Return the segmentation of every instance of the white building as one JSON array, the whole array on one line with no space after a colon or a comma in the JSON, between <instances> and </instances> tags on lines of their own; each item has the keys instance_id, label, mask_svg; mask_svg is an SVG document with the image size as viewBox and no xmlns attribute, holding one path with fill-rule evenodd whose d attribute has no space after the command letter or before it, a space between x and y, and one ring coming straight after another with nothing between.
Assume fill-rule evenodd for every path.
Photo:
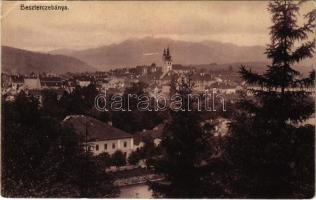
<instances>
[{"instance_id":1,"label":"white building","mask_svg":"<svg viewBox=\"0 0 316 200\"><path fill-rule=\"evenodd\" d=\"M86 87L90 85L91 83L91 81L89 80L77 80L77 84L81 87Z\"/></svg>"},{"instance_id":2,"label":"white building","mask_svg":"<svg viewBox=\"0 0 316 200\"><path fill-rule=\"evenodd\" d=\"M34 89L41 89L41 85L40 80L38 77L33 77L29 78L24 78L24 88L27 89L33 90Z\"/></svg>"},{"instance_id":3,"label":"white building","mask_svg":"<svg viewBox=\"0 0 316 200\"><path fill-rule=\"evenodd\" d=\"M118 150L122 151L126 155L126 159L134 148L134 143L133 136L127 133L108 124L102 122L94 118L82 115L72 115L66 117L63 121L63 126L70 128L76 132L82 139L82 143L87 144L89 150L95 155L105 152L111 154Z\"/></svg>"},{"instance_id":4,"label":"white building","mask_svg":"<svg viewBox=\"0 0 316 200\"><path fill-rule=\"evenodd\" d=\"M124 87L125 85L125 81L127 81L123 78L118 77L114 77L107 82L109 83L105 83L101 86L105 89L115 88L119 89Z\"/></svg>"},{"instance_id":5,"label":"white building","mask_svg":"<svg viewBox=\"0 0 316 200\"><path fill-rule=\"evenodd\" d=\"M58 89L63 87L63 81L60 77L54 76L49 76L45 77L42 77L40 78L40 82L42 89Z\"/></svg>"}]
</instances>

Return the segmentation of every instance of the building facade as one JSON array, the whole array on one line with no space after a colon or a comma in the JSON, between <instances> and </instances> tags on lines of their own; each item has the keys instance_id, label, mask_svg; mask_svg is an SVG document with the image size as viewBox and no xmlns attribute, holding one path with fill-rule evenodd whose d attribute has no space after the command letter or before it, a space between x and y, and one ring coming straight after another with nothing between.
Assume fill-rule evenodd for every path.
<instances>
[{"instance_id":1,"label":"building facade","mask_svg":"<svg viewBox=\"0 0 316 200\"><path fill-rule=\"evenodd\" d=\"M63 126L69 128L75 132L79 137L84 145L93 155L97 155L101 153L105 153L112 154L117 151L121 151L125 154L127 158L134 149L134 140L132 135L127 133L124 131L116 128L109 124L104 123L94 118L82 115L70 115L65 118L62 123Z\"/></svg>"}]
</instances>

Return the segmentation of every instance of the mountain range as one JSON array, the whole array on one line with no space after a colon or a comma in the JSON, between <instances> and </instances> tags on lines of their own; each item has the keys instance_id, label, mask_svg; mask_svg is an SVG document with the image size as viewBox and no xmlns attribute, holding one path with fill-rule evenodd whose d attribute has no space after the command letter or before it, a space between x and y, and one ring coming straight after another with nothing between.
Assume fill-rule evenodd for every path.
<instances>
[{"instance_id":1,"label":"mountain range","mask_svg":"<svg viewBox=\"0 0 316 200\"><path fill-rule=\"evenodd\" d=\"M95 69L84 62L76 58L71 57L63 55L53 55L45 53L34 52L16 48L6 46L2 46L1 51L1 59L2 71L6 72L21 73L28 73L32 72L36 73L47 72L51 72L59 74L67 72L78 72L91 71Z\"/></svg>"},{"instance_id":2,"label":"mountain range","mask_svg":"<svg viewBox=\"0 0 316 200\"><path fill-rule=\"evenodd\" d=\"M63 49L55 50L48 53L59 55L58 54L70 56L77 58L99 69L105 69L119 67L129 67L139 65L147 65L153 63L160 65L162 64L162 57L163 49L169 47L174 61L172 62L185 65L195 64L224 63L239 62L266 61L264 54L263 56L264 47L260 46L250 46L252 47L238 46L233 44L211 41L195 42L191 42L161 38L146 37L141 39L130 39L120 43L114 44L88 49L76 51L77 50Z\"/></svg>"},{"instance_id":3,"label":"mountain range","mask_svg":"<svg viewBox=\"0 0 316 200\"><path fill-rule=\"evenodd\" d=\"M100 46L95 48L90 48L82 50L68 49L57 49L46 53L34 52L8 47L2 47L2 63L3 69L9 69L19 71L49 71L57 73L91 71L100 70L105 71L111 69L125 67L134 67L138 65L148 65L155 63L162 66L162 57L163 49L169 47L173 59L173 63L185 65L206 65L215 66L214 63L219 65L234 63L260 63L260 66L264 66L270 62L264 53L265 51L265 46L240 46L230 43L225 43L213 41L192 42L162 38L145 37L140 39L129 39L120 43ZM316 57L311 59L305 60L299 64L303 71L310 70L313 63L316 63Z\"/></svg>"}]
</instances>

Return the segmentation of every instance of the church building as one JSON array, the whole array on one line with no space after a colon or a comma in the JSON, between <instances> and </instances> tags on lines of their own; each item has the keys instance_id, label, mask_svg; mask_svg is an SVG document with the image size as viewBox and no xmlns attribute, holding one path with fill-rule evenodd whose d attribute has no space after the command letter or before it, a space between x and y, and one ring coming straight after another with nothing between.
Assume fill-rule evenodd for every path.
<instances>
[{"instance_id":1,"label":"church building","mask_svg":"<svg viewBox=\"0 0 316 200\"><path fill-rule=\"evenodd\" d=\"M172 70L172 58L170 53L169 46L166 50L165 48L163 54L162 60L163 58L163 73L166 73Z\"/></svg>"}]
</instances>

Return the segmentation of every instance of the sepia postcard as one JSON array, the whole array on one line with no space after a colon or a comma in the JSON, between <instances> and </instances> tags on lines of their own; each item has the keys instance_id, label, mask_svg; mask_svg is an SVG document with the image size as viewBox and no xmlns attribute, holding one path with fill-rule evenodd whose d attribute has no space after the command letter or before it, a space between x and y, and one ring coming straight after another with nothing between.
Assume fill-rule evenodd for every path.
<instances>
[{"instance_id":1,"label":"sepia postcard","mask_svg":"<svg viewBox=\"0 0 316 200\"><path fill-rule=\"evenodd\" d=\"M232 1L5 1L1 5L1 196L7 198L94 198L149 199L153 198L216 199L312 199L315 194L315 86L316 1L310 0Z\"/></svg>"}]
</instances>

